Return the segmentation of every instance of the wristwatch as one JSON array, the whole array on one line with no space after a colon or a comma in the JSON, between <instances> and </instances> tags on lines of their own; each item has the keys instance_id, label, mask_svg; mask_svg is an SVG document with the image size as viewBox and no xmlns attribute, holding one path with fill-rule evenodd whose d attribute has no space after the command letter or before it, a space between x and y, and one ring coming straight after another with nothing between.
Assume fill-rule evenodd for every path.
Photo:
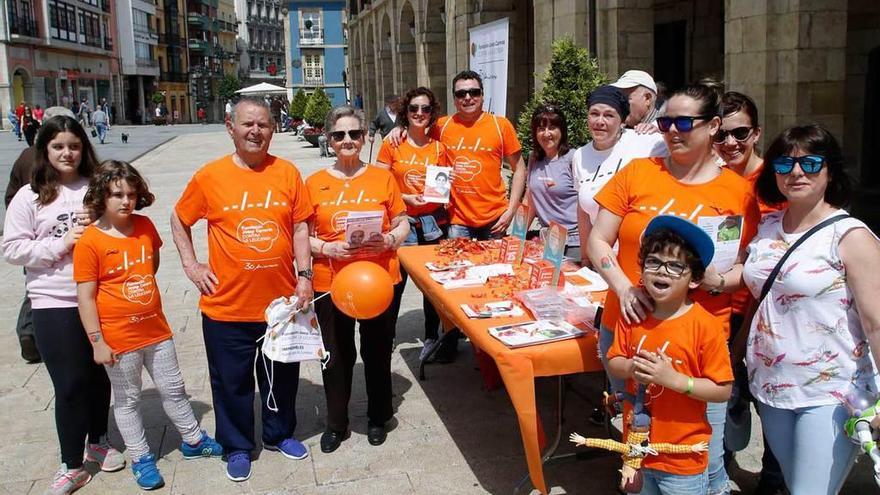
<instances>
[{"instance_id":1,"label":"wristwatch","mask_svg":"<svg viewBox=\"0 0 880 495\"><path fill-rule=\"evenodd\" d=\"M721 280L720 284L714 288L713 288L708 291L710 295L715 296L721 295L723 291L725 286L725 282L724 275L720 273L718 274Z\"/></svg>"},{"instance_id":2,"label":"wristwatch","mask_svg":"<svg viewBox=\"0 0 880 495\"><path fill-rule=\"evenodd\" d=\"M304 269L306 270L301 270L297 272L298 277L302 277L307 279L311 281L313 277L313 270L311 269Z\"/></svg>"}]
</instances>

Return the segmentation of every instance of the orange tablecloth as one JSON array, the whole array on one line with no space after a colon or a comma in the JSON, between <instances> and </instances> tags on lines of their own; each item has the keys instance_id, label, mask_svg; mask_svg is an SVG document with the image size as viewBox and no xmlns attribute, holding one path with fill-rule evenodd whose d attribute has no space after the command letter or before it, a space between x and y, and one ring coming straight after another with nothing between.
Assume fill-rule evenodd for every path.
<instances>
[{"instance_id":1,"label":"orange tablecloth","mask_svg":"<svg viewBox=\"0 0 880 495\"><path fill-rule=\"evenodd\" d=\"M485 303L487 298L473 298L474 293L486 293L486 289L481 287L447 290L430 278L430 273L424 264L435 259L434 246L414 246L398 249L399 258L412 280L434 304L438 312L467 335L473 344L493 359L503 380L517 415L530 476L534 486L543 493L547 493L541 457L540 424L536 405L534 377L553 376L593 371L599 371L603 369L597 353L597 337L593 335L541 345L510 349L488 333L487 328L533 319L529 316L513 318L469 319L459 305L467 303Z\"/></svg>"}]
</instances>

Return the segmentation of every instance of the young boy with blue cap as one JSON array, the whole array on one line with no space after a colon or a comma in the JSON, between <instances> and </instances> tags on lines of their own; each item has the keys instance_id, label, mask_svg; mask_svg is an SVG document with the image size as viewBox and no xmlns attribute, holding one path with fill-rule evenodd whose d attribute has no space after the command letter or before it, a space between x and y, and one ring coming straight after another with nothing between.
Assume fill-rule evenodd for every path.
<instances>
[{"instance_id":1,"label":"young boy with blue cap","mask_svg":"<svg viewBox=\"0 0 880 495\"><path fill-rule=\"evenodd\" d=\"M730 395L733 376L722 322L688 297L690 291L697 288L714 255L713 241L702 229L685 219L670 215L654 217L644 232L639 257L642 270L642 284L654 303L654 309L650 316L640 323L628 324L621 318L614 329L614 343L607 353L609 373L621 379L626 379L629 392L634 394L639 384L648 385L644 403L652 418L649 438L651 443L694 444L710 441L712 429L706 418L706 402L726 402ZM647 456L642 465L642 494L705 494L708 488L708 455L705 451L686 454L660 454Z\"/></svg>"}]
</instances>

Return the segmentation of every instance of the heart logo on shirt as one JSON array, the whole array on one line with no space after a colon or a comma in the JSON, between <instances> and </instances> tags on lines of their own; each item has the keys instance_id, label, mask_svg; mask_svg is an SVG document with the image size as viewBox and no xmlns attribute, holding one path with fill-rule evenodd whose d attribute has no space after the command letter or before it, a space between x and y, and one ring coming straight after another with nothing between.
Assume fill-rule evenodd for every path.
<instances>
[{"instance_id":1,"label":"heart logo on shirt","mask_svg":"<svg viewBox=\"0 0 880 495\"><path fill-rule=\"evenodd\" d=\"M409 185L413 188L417 190L422 190L425 185L426 176L424 170L414 169L409 169L404 175L404 179L405 183Z\"/></svg>"},{"instance_id":2,"label":"heart logo on shirt","mask_svg":"<svg viewBox=\"0 0 880 495\"><path fill-rule=\"evenodd\" d=\"M482 164L478 161L469 159L465 157L459 157L455 159L453 175L455 179L453 182L454 185L457 181L470 182L478 175L482 172Z\"/></svg>"},{"instance_id":3,"label":"heart logo on shirt","mask_svg":"<svg viewBox=\"0 0 880 495\"><path fill-rule=\"evenodd\" d=\"M122 294L128 301L138 303L146 306L152 301L155 291L155 280L153 275L132 275L123 283Z\"/></svg>"},{"instance_id":4,"label":"heart logo on shirt","mask_svg":"<svg viewBox=\"0 0 880 495\"><path fill-rule=\"evenodd\" d=\"M349 210L342 210L334 213L331 218L331 223L333 230L334 234L344 231L346 227L347 218L349 214Z\"/></svg>"},{"instance_id":5,"label":"heart logo on shirt","mask_svg":"<svg viewBox=\"0 0 880 495\"><path fill-rule=\"evenodd\" d=\"M280 230L275 222L270 220L263 222L253 218L246 218L239 223L236 234L239 241L258 252L266 252L271 249L279 235Z\"/></svg>"}]
</instances>

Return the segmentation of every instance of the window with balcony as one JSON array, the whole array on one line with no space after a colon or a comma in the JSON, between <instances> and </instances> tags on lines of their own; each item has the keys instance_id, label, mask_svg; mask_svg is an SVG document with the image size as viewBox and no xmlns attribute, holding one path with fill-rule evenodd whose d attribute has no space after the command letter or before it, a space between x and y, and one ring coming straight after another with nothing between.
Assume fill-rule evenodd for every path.
<instances>
[{"instance_id":1,"label":"window with balcony","mask_svg":"<svg viewBox=\"0 0 880 495\"><path fill-rule=\"evenodd\" d=\"M132 14L133 26L134 32L140 34L148 36L150 33L150 17L148 13L132 7Z\"/></svg>"},{"instance_id":2,"label":"window with balcony","mask_svg":"<svg viewBox=\"0 0 880 495\"><path fill-rule=\"evenodd\" d=\"M303 79L305 84L310 85L322 85L324 81L323 76L324 67L323 62L323 54L319 52L310 53L304 52L302 61Z\"/></svg>"},{"instance_id":3,"label":"window with balcony","mask_svg":"<svg viewBox=\"0 0 880 495\"><path fill-rule=\"evenodd\" d=\"M323 44L324 40L324 34L322 18L322 11L319 9L305 9L300 11L300 20L299 24L300 36L300 45L312 45Z\"/></svg>"},{"instance_id":4,"label":"window with balcony","mask_svg":"<svg viewBox=\"0 0 880 495\"><path fill-rule=\"evenodd\" d=\"M89 11L79 10L79 34L78 38L80 43L100 48L104 47L100 29L100 16Z\"/></svg>"},{"instance_id":5,"label":"window with balcony","mask_svg":"<svg viewBox=\"0 0 880 495\"><path fill-rule=\"evenodd\" d=\"M49 4L50 34L53 38L67 41L76 42L77 38L76 10L74 6L66 3L50 0Z\"/></svg>"},{"instance_id":6,"label":"window with balcony","mask_svg":"<svg viewBox=\"0 0 880 495\"><path fill-rule=\"evenodd\" d=\"M37 37L38 35L34 14L33 0L9 0L8 8L10 33L24 36Z\"/></svg>"}]
</instances>

